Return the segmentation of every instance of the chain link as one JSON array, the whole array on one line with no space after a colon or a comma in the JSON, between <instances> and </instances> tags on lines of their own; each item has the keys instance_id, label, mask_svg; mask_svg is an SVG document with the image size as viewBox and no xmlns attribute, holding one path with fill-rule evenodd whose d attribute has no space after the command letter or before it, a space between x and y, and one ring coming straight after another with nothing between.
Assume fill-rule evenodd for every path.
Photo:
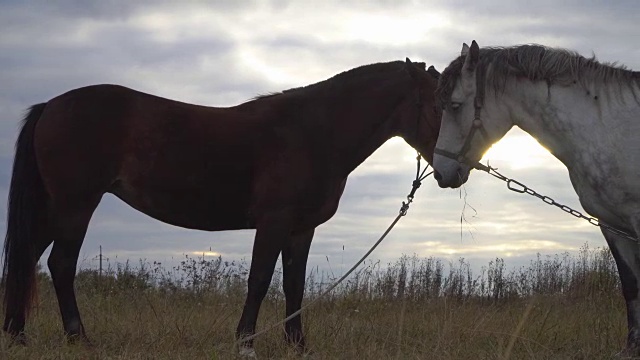
<instances>
[{"instance_id":1,"label":"chain link","mask_svg":"<svg viewBox=\"0 0 640 360\"><path fill-rule=\"evenodd\" d=\"M498 172L496 168L476 162L473 167L479 170L483 171L496 178L505 182L508 189L517 193L527 194L537 198L549 205L555 206L567 213L577 218L584 219L592 225L605 229L613 233L633 241L635 242L639 242L637 238L627 232L611 226L594 217L588 216L579 211L568 206L557 202L553 198L539 193L519 181L507 177Z\"/></svg>"}]
</instances>

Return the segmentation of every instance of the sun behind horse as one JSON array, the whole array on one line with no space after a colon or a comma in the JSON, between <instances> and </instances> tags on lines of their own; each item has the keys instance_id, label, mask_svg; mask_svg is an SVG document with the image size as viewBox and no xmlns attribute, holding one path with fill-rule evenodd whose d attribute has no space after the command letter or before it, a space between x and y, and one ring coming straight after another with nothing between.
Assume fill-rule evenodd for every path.
<instances>
[{"instance_id":1,"label":"sun behind horse","mask_svg":"<svg viewBox=\"0 0 640 360\"><path fill-rule=\"evenodd\" d=\"M177 102L114 85L98 85L73 90L44 103L33 106L26 117L17 142L9 199L9 209L4 250L5 314L4 330L22 340L26 317L35 293L35 265L46 248L54 242L48 262L60 308L65 333L72 338L87 339L78 309L73 285L79 252L93 213L105 193L112 193L134 208L158 220L181 227L212 231L256 228L246 300L236 335L240 339L254 333L259 309L270 283L278 256L282 252L283 280L287 316L300 309L303 296L306 263L315 228L335 215L349 174L390 137L401 136L430 162L439 128L439 120L434 95L438 73L432 68L426 71L424 63L413 63L400 61L363 66L340 74L319 83L266 96L229 108L206 107ZM305 346L300 315L285 323L286 340L301 348ZM252 341L245 341L245 353L252 351Z\"/></svg>"},{"instance_id":2,"label":"sun behind horse","mask_svg":"<svg viewBox=\"0 0 640 360\"><path fill-rule=\"evenodd\" d=\"M437 91L443 110L441 129L434 155L435 176L441 187L458 187L467 180L471 168L491 145L500 139L515 125L532 135L568 168L571 181L584 209L602 222L638 237L640 233L640 104L640 74L619 66L600 63L594 58L585 58L575 52L536 45L480 49L474 40L470 48L465 43L461 55L444 70ZM617 265L628 312L628 336L625 354L640 355L640 244L602 228Z\"/></svg>"}]
</instances>

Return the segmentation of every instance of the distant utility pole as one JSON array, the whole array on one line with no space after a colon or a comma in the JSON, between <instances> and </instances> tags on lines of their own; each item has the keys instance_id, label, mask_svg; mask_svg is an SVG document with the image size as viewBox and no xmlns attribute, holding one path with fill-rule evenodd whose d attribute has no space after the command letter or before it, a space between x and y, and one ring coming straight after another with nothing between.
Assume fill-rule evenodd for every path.
<instances>
[{"instance_id":1,"label":"distant utility pole","mask_svg":"<svg viewBox=\"0 0 640 360\"><path fill-rule=\"evenodd\" d=\"M103 260L102 251L102 247L100 244L99 249L99 278L102 279L102 271L103 267L102 264Z\"/></svg>"},{"instance_id":2,"label":"distant utility pole","mask_svg":"<svg viewBox=\"0 0 640 360\"><path fill-rule=\"evenodd\" d=\"M100 280L102 278L103 270L103 260L109 260L107 257L103 256L102 250L102 246L100 244L99 249L99 255L93 258L92 260L99 260L99 276Z\"/></svg>"}]
</instances>

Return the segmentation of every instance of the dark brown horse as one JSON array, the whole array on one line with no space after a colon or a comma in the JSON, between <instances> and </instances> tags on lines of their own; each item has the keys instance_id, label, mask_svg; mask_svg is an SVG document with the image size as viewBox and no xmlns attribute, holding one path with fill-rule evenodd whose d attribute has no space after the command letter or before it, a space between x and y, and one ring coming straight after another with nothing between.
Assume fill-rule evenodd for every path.
<instances>
[{"instance_id":1,"label":"dark brown horse","mask_svg":"<svg viewBox=\"0 0 640 360\"><path fill-rule=\"evenodd\" d=\"M287 316L298 310L302 302L307 258L315 228L332 217L336 211L349 174L390 137L401 136L430 162L440 124L434 100L437 70L408 60L362 66L316 84L261 97L230 108L205 107L173 101L114 85L96 85L73 90L44 103L31 107L18 138L10 189L6 239L4 247L5 313L4 330L22 340L26 317L35 292L35 265L46 248L53 243L48 263L60 308L65 333L71 338L87 339L74 294L74 280L79 252L92 215L104 193L112 193L134 208L158 220L181 227L212 231L256 228L245 306L236 331L238 339L254 333L258 312L271 280L277 258L282 252L283 280ZM300 315L285 324L286 339L299 347L305 347Z\"/></svg>"}]
</instances>

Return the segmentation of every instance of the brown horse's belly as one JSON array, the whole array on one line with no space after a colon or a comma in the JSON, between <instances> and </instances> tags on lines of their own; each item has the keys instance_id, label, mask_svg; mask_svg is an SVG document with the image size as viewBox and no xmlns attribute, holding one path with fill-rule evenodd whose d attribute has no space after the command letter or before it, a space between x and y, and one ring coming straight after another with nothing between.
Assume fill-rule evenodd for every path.
<instances>
[{"instance_id":1,"label":"brown horse's belly","mask_svg":"<svg viewBox=\"0 0 640 360\"><path fill-rule=\"evenodd\" d=\"M232 198L225 194L213 194L197 191L180 190L176 191L156 191L148 189L135 189L118 181L109 191L135 209L160 221L177 226L192 229L212 231L248 229L254 228L254 222L249 215L247 201L241 198Z\"/></svg>"}]
</instances>

